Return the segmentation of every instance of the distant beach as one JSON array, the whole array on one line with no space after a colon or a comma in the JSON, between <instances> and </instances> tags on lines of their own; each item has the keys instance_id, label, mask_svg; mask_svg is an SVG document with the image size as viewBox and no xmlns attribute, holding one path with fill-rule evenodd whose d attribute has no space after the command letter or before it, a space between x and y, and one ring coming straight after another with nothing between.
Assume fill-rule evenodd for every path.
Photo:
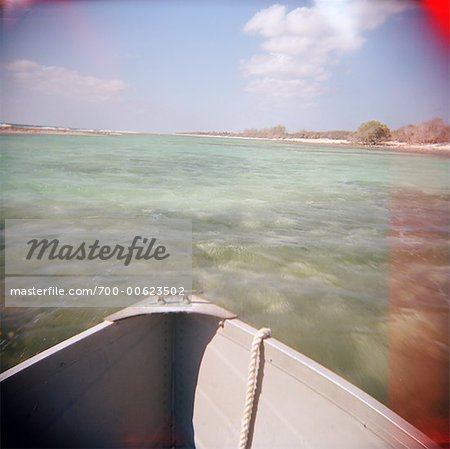
<instances>
[{"instance_id":1,"label":"distant beach","mask_svg":"<svg viewBox=\"0 0 450 449\"><path fill-rule=\"evenodd\" d=\"M345 139L315 138L285 137L257 137L233 135L222 135L203 133L188 133L174 133L178 136L193 137L220 138L251 140L262 140L282 142L294 142L318 145L324 145L339 146L372 150L389 150L407 153L413 153L432 154L444 156L450 156L450 143L428 144L408 144L403 142L393 141L388 141L382 144L372 145L364 145ZM131 135L162 135L157 133L143 133L127 131L89 129L79 129L75 128L30 126L2 124L0 126L0 135L22 135L26 134L35 135L56 135L79 136L108 136Z\"/></svg>"},{"instance_id":2,"label":"distant beach","mask_svg":"<svg viewBox=\"0 0 450 449\"><path fill-rule=\"evenodd\" d=\"M94 136L117 135L148 134L146 133L139 133L127 131L106 130L92 129L83 129L59 127L23 125L0 124L0 134L15 135L33 134L54 135L84 136Z\"/></svg>"},{"instance_id":3,"label":"distant beach","mask_svg":"<svg viewBox=\"0 0 450 449\"><path fill-rule=\"evenodd\" d=\"M296 142L310 144L338 146L372 150L388 150L411 153L434 154L444 156L450 156L450 143L428 144L411 144L395 141L388 141L382 144L372 145L364 145L352 142L350 140L342 139L314 138L305 138L283 137L272 138L256 137L248 137L242 136L205 134L185 133L176 133L176 135L184 136L216 138L241 139L248 140L263 140L285 142Z\"/></svg>"}]
</instances>

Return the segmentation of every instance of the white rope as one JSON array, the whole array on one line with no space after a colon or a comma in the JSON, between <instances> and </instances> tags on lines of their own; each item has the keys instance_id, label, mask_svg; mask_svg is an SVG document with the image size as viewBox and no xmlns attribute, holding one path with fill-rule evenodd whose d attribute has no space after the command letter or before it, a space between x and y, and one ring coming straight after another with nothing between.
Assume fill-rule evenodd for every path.
<instances>
[{"instance_id":1,"label":"white rope","mask_svg":"<svg viewBox=\"0 0 450 449\"><path fill-rule=\"evenodd\" d=\"M267 338L271 336L271 330L267 328L260 328L255 334L252 342L249 367L248 372L248 378L245 405L242 419L240 436L239 449L247 449L250 429L250 425L253 413L254 400L257 386L258 375L260 360L260 349L263 339Z\"/></svg>"}]
</instances>

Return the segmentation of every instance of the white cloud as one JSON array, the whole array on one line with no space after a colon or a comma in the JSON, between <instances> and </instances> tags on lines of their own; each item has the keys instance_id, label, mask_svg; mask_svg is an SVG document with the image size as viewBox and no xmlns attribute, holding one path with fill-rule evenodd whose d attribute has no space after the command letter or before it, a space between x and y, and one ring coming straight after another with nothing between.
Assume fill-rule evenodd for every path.
<instances>
[{"instance_id":1,"label":"white cloud","mask_svg":"<svg viewBox=\"0 0 450 449\"><path fill-rule=\"evenodd\" d=\"M30 60L16 60L6 65L6 69L15 81L23 87L48 94L54 94L68 97L95 100L108 100L114 98L128 87L126 83L121 80L113 79L106 79L83 75L77 71L57 66L46 66Z\"/></svg>"},{"instance_id":2,"label":"white cloud","mask_svg":"<svg viewBox=\"0 0 450 449\"><path fill-rule=\"evenodd\" d=\"M243 73L249 80L246 90L277 102L298 98L308 101L322 93L325 88L325 82L331 74L330 69L332 65L338 62L343 55L360 49L365 43L365 33L380 26L390 17L411 7L414 3L410 0L314 0L314 5L310 7L299 7L289 12L285 6L276 4L258 12L245 24L244 32L261 35L264 39L261 45L261 52L242 62Z\"/></svg>"}]
</instances>

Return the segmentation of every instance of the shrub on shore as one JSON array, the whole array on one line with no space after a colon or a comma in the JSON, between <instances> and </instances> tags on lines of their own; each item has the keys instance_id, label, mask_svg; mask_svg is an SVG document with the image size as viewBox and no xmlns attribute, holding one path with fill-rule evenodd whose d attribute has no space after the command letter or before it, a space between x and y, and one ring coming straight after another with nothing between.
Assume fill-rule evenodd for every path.
<instances>
[{"instance_id":1,"label":"shrub on shore","mask_svg":"<svg viewBox=\"0 0 450 449\"><path fill-rule=\"evenodd\" d=\"M400 128L392 133L393 140L412 144L417 143L429 144L438 143L446 143L450 142L450 126L446 125L443 119L439 118L434 118L431 120L415 124L411 124Z\"/></svg>"},{"instance_id":2,"label":"shrub on shore","mask_svg":"<svg viewBox=\"0 0 450 449\"><path fill-rule=\"evenodd\" d=\"M271 128L257 129L247 129L240 133L243 136L248 137L271 138L281 138L287 136L286 127L279 125Z\"/></svg>"},{"instance_id":3,"label":"shrub on shore","mask_svg":"<svg viewBox=\"0 0 450 449\"><path fill-rule=\"evenodd\" d=\"M391 135L390 128L389 130L388 126L378 121L368 121L360 125L358 129L354 135L355 140L360 143L367 145L375 145L383 142L389 139Z\"/></svg>"},{"instance_id":4,"label":"shrub on shore","mask_svg":"<svg viewBox=\"0 0 450 449\"><path fill-rule=\"evenodd\" d=\"M341 140L348 140L352 138L353 132L344 130L317 131L304 130L290 134L289 133L289 137L300 138L318 139L321 138Z\"/></svg>"}]
</instances>

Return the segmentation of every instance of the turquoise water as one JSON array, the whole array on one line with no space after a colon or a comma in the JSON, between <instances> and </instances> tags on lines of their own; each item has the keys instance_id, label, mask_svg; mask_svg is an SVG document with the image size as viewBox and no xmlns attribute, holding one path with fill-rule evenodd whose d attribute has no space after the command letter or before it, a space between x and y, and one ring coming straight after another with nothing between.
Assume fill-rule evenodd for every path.
<instances>
[{"instance_id":1,"label":"turquoise water","mask_svg":"<svg viewBox=\"0 0 450 449\"><path fill-rule=\"evenodd\" d=\"M449 160L441 157L283 142L168 136L2 136L2 218L108 217L112 220L153 216L188 218L193 220L193 286L206 292L208 298L238 313L242 319L256 326L271 326L274 336L311 357L387 403L390 371L390 333L393 312L397 321L408 323L405 338L422 330L423 319L430 325L446 316L448 285L443 270L448 264ZM108 311L44 309L6 309L2 315L3 369L99 320ZM409 259L405 248L419 242L422 257L414 260L414 267L434 280L428 286L421 284L420 300L412 299L393 310L392 293L399 281L392 269L393 261L405 267ZM448 349L448 342L441 333L422 336L441 355ZM419 321L410 319L418 314L416 304L427 303L428 294L433 301L433 315L422 314ZM414 287L414 279L408 278L407 284Z\"/></svg>"}]
</instances>

